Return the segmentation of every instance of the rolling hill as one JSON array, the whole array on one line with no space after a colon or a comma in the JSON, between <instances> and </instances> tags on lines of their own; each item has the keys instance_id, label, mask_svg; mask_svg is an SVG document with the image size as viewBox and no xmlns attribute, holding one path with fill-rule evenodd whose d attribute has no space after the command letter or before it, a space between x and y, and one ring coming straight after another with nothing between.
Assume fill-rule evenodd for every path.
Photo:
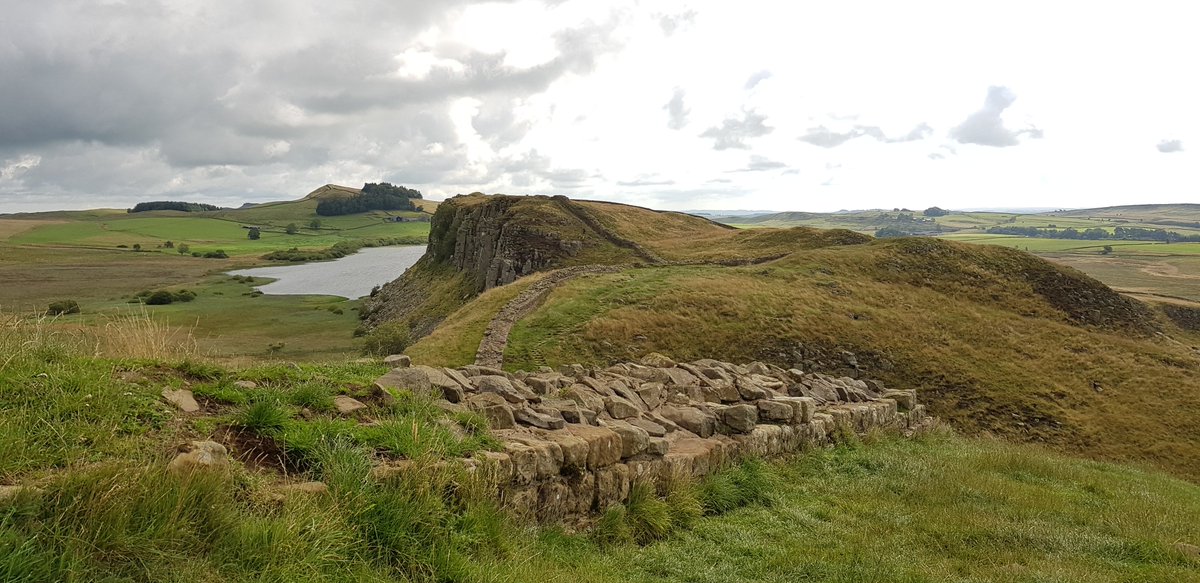
<instances>
[{"instance_id":1,"label":"rolling hill","mask_svg":"<svg viewBox=\"0 0 1200 583\"><path fill-rule=\"evenodd\" d=\"M1158 308L1123 296L1089 276L1018 250L922 238L877 241L854 232L803 228L732 230L698 219L603 203L576 202L611 236L596 236L549 199L472 198L448 200L435 216L426 266L388 286L368 311L371 325L398 320L422 337L409 351L432 364L469 365L488 321L534 279L516 279L515 287L477 285L493 266L520 258L499 253L492 263L463 263L484 240L503 252L509 241L501 233L555 242L554 248L578 251L544 255L517 276L584 264L618 265L620 271L570 279L550 292L544 303L515 323L503 353L506 368L525 369L575 362L603 365L659 352L683 359L714 357L762 361L787 367L880 378L892 385L917 388L934 413L968 432L997 434L1094 457L1151 464L1194 479L1200 475L1200 387L1194 371L1200 370L1200 335L1177 325ZM459 233L452 246L441 232ZM460 228L473 222L489 226L473 230ZM417 303L410 299L420 290L429 292Z\"/></svg>"}]
</instances>

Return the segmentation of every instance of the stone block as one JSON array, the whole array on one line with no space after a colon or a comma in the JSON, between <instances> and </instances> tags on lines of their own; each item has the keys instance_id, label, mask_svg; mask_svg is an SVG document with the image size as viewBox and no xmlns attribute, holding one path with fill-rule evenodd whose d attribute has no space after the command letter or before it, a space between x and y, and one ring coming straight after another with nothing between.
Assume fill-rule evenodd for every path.
<instances>
[{"instance_id":1,"label":"stone block","mask_svg":"<svg viewBox=\"0 0 1200 583\"><path fill-rule=\"evenodd\" d=\"M570 434L584 440L588 445L587 467L593 470L617 463L621 458L622 444L620 436L609 428L570 424L566 429Z\"/></svg>"}]
</instances>

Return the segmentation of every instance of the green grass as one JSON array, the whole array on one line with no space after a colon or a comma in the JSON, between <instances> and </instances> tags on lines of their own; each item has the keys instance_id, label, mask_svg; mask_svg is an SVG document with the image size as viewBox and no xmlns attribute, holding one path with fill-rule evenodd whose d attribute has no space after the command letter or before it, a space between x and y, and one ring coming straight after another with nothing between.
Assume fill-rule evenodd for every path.
<instances>
[{"instance_id":1,"label":"green grass","mask_svg":"<svg viewBox=\"0 0 1200 583\"><path fill-rule=\"evenodd\" d=\"M0 581L526 581L549 582L814 580L819 581L1200 581L1200 563L1174 549L1175 542L1197 543L1195 525L1200 518L1200 487L1151 471L1067 458L1033 447L966 439L940 431L911 440L876 435L775 463L750 459L697 483L676 482L664 498L638 484L628 502L607 512L594 528L573 534L521 524L498 508L488 483L435 460L495 446L477 418L447 415L422 398L400 393L394 406L371 405L372 425L319 412L295 413L338 391L366 399L366 385L386 368L379 364L273 365L234 370L194 359L172 361L94 358L89 338L7 318L0 327L0 400L0 482L38 487L0 502ZM287 457L289 472L234 462L228 470L179 478L164 471L176 444L214 436L230 422L268 439ZM182 417L158 398L163 387L191 387L206 405L205 413ZM403 471L378 480L369 475L380 457L413 459ZM320 479L330 487L328 495L286 493L285 483ZM236 388L234 380L254 380L257 388Z\"/></svg>"},{"instance_id":2,"label":"green grass","mask_svg":"<svg viewBox=\"0 0 1200 583\"><path fill-rule=\"evenodd\" d=\"M1200 563L1173 549L1175 542L1195 541L1194 521L1200 518L1200 487L1124 467L1071 460L1029 448L943 436L933 436L916 441L886 440L863 446L816 452L766 470L774 480L771 505L751 505L718 517L703 518L689 531L644 548L607 549L604 553L577 549L569 539L550 537L544 551L549 559L562 557L584 581L587 573L608 573L612 580L717 582L760 581L1200 581Z\"/></svg>"}]
</instances>

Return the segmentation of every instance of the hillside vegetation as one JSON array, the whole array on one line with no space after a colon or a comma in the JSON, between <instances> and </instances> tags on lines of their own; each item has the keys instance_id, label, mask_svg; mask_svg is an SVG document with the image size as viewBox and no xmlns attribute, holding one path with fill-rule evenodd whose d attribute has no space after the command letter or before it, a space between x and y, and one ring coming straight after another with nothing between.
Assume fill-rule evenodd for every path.
<instances>
[{"instance_id":1,"label":"hillside vegetation","mask_svg":"<svg viewBox=\"0 0 1200 583\"><path fill-rule=\"evenodd\" d=\"M543 305L515 325L505 352L505 367L518 370L576 362L606 364L660 352L685 360L710 357L771 362L781 366L880 378L892 386L917 388L934 414L971 433L988 432L1094 457L1149 463L1190 478L1200 478L1200 359L1196 350L1200 337L1171 323L1158 309L1125 297L1086 275L1016 250L927 239L873 240L851 232L805 229L735 231L719 228L689 233L687 227L639 219L636 211L598 205L592 211L614 231L671 261L570 281L552 292ZM502 303L495 295L464 305L442 324L457 334L434 333L411 348L439 365L468 364L485 325Z\"/></svg>"}]
</instances>

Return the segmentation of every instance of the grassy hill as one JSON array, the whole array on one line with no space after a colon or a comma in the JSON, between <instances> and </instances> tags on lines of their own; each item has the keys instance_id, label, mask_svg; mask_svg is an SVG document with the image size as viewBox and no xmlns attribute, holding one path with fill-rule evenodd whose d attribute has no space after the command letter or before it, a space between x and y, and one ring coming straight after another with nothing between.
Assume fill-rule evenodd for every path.
<instances>
[{"instance_id":1,"label":"grassy hill","mask_svg":"<svg viewBox=\"0 0 1200 583\"><path fill-rule=\"evenodd\" d=\"M989 432L1093 457L1151 464L1190 478L1200 478L1200 385L1194 373L1200 369L1200 335L1175 325L1158 308L1124 297L1084 274L1012 249L929 239L877 240L847 231L824 231L804 228L737 230L707 228L699 223L663 223L652 215L598 208L593 211L622 237L641 238L640 244L669 261L571 281L554 290L542 306L514 326L505 354L506 367L517 369L576 362L606 364L660 352L682 359L713 357L763 361L831 372L853 372L842 352L854 353L858 374L917 389L935 414L971 433ZM520 288L494 289L455 311L432 334L416 343L409 352L436 364L469 364L486 323Z\"/></svg>"}]
</instances>

